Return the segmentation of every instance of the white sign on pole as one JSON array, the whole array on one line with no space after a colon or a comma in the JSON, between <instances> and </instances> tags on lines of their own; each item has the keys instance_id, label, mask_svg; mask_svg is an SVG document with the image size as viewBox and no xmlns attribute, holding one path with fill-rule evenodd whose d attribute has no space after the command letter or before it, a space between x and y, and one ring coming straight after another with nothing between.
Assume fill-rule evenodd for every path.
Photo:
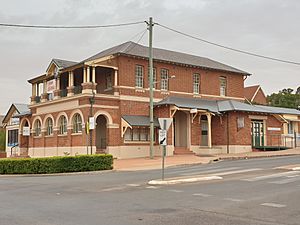
<instances>
[{"instance_id":1,"label":"white sign on pole","mask_svg":"<svg viewBox=\"0 0 300 225\"><path fill-rule=\"evenodd\" d=\"M173 118L158 118L159 123L161 128L165 130L168 130L173 120ZM164 126L165 123L165 128Z\"/></svg>"},{"instance_id":2,"label":"white sign on pole","mask_svg":"<svg viewBox=\"0 0 300 225\"><path fill-rule=\"evenodd\" d=\"M165 130L160 129L159 132L159 144L163 146L166 146L167 144L167 131Z\"/></svg>"},{"instance_id":3,"label":"white sign on pole","mask_svg":"<svg viewBox=\"0 0 300 225\"><path fill-rule=\"evenodd\" d=\"M23 127L23 131L22 132L23 136L30 136L30 128L28 127Z\"/></svg>"},{"instance_id":4,"label":"white sign on pole","mask_svg":"<svg viewBox=\"0 0 300 225\"><path fill-rule=\"evenodd\" d=\"M89 130L91 130L95 129L95 118L93 117L89 117Z\"/></svg>"}]
</instances>

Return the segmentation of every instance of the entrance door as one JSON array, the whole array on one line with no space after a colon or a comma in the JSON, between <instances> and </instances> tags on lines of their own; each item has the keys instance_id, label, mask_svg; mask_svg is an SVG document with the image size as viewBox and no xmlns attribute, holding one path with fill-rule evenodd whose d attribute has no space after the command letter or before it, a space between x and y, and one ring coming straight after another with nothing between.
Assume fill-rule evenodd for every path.
<instances>
[{"instance_id":1,"label":"entrance door","mask_svg":"<svg viewBox=\"0 0 300 225\"><path fill-rule=\"evenodd\" d=\"M97 150L105 150L107 145L107 121L105 117L106 116L101 115L97 117L96 122L96 144Z\"/></svg>"},{"instance_id":2,"label":"entrance door","mask_svg":"<svg viewBox=\"0 0 300 225\"><path fill-rule=\"evenodd\" d=\"M187 148L188 137L187 118L187 114L181 111L177 111L175 114L173 122L174 122L174 143L175 147L182 147Z\"/></svg>"},{"instance_id":3,"label":"entrance door","mask_svg":"<svg viewBox=\"0 0 300 225\"><path fill-rule=\"evenodd\" d=\"M201 116L201 123L200 121L201 127L201 146L208 146L208 124L207 117L205 116Z\"/></svg>"},{"instance_id":4,"label":"entrance door","mask_svg":"<svg viewBox=\"0 0 300 225\"><path fill-rule=\"evenodd\" d=\"M252 146L257 147L264 146L264 125L263 121L252 121L251 126L252 124Z\"/></svg>"}]
</instances>

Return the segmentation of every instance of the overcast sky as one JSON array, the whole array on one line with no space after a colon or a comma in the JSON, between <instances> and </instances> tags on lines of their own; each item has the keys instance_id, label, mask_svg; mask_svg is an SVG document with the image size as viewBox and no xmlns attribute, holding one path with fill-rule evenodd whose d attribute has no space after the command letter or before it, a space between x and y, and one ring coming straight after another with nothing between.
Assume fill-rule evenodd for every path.
<instances>
[{"instance_id":1,"label":"overcast sky","mask_svg":"<svg viewBox=\"0 0 300 225\"><path fill-rule=\"evenodd\" d=\"M107 1L97 0L0 0L0 23L8 23L50 25L97 25L139 21L143 21L152 16L154 21L202 38L239 49L273 57L300 62L300 1L296 0L175 0L111 0ZM44 73L52 58L59 58L68 60L79 61L105 49L130 40L137 41L139 36L132 39L137 33L142 32L146 27L143 23L132 27L112 28L105 28L94 30L39 30L19 28L8 28L0 27L0 104L0 114L5 114L12 103L29 103L31 94L31 88L27 80ZM155 26L154 31L154 47L164 48L207 57L249 72L253 75L246 80L246 85L261 84L267 95L287 87L295 88L300 86L300 66L270 61L229 51L187 38ZM148 37L146 34L140 43L147 44Z\"/></svg>"}]
</instances>

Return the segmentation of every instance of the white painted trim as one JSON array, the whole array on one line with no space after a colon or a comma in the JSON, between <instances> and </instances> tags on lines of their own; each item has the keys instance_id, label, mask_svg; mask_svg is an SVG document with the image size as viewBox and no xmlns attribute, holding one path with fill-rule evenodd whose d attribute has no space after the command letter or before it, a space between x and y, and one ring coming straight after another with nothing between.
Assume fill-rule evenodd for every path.
<instances>
[{"instance_id":1,"label":"white painted trim","mask_svg":"<svg viewBox=\"0 0 300 225\"><path fill-rule=\"evenodd\" d=\"M259 85L258 87L251 99L251 102L253 102L253 101L256 96L258 92L261 87Z\"/></svg>"}]
</instances>

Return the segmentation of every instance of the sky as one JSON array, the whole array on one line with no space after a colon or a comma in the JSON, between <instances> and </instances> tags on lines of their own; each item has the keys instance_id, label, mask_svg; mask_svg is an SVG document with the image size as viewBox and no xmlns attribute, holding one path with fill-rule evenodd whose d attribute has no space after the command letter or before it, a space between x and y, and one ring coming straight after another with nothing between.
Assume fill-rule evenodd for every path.
<instances>
[{"instance_id":1,"label":"sky","mask_svg":"<svg viewBox=\"0 0 300 225\"><path fill-rule=\"evenodd\" d=\"M281 59L300 62L300 1L296 0L156 0L46 0L0 0L0 23L9 23L39 25L100 25L142 21L148 20L151 15L154 21L161 24L207 40L238 49ZM129 41L138 41L147 24L140 24L132 26L113 28L65 30L49 30L0 27L0 114L5 114L12 103L30 103L31 87L27 80L45 73L52 58L57 58L75 61L80 61L105 49ZM155 25L154 30L153 46L210 58L253 74L245 80L245 86L260 84L267 95L287 87L295 89L300 85L300 66L271 61L223 49L179 35ZM147 32L139 42L144 45L148 45L148 35Z\"/></svg>"}]
</instances>

